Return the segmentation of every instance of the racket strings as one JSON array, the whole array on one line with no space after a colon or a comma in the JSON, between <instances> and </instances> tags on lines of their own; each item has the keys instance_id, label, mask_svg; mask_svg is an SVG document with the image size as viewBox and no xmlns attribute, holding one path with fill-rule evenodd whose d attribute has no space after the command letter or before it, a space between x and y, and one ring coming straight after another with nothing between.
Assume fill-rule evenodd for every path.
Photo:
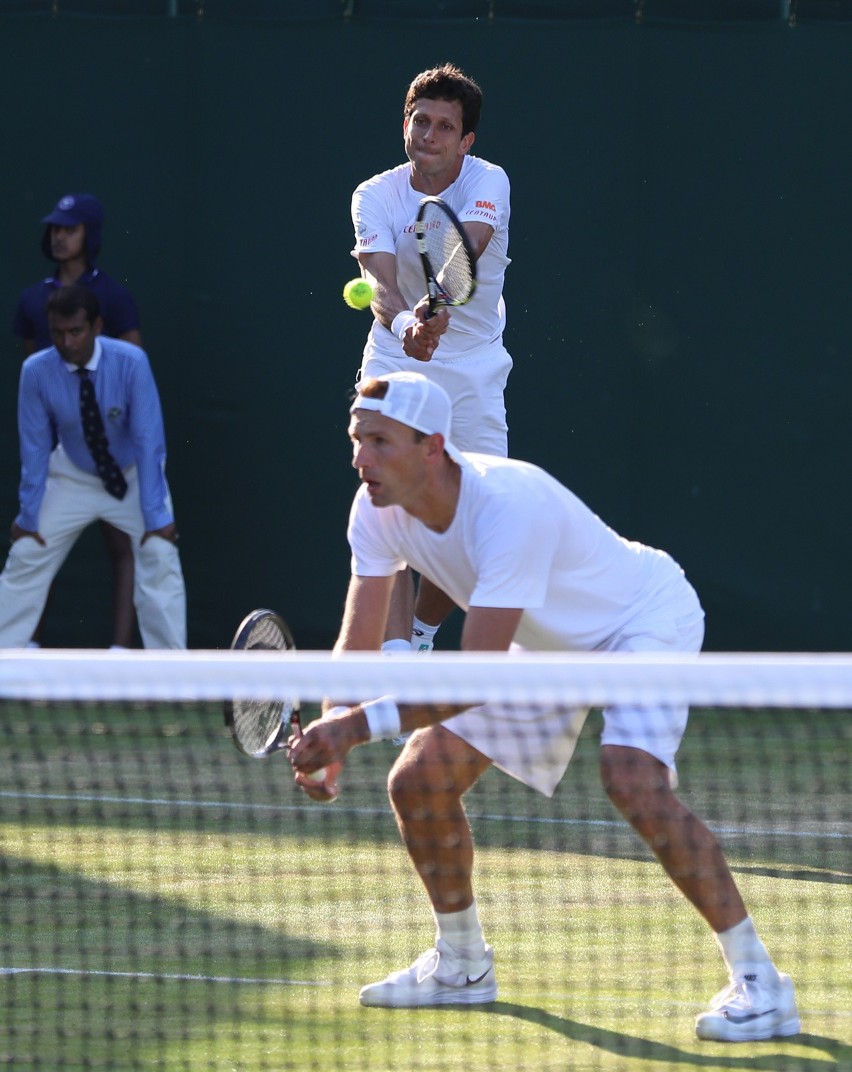
<instances>
[{"instance_id":1,"label":"racket strings","mask_svg":"<svg viewBox=\"0 0 852 1072\"><path fill-rule=\"evenodd\" d=\"M428 259L433 268L436 281L441 291L441 296L451 304L464 302L470 294L475 276L467 247L450 221L440 209L425 212L423 235Z\"/></svg>"},{"instance_id":2,"label":"racket strings","mask_svg":"<svg viewBox=\"0 0 852 1072\"><path fill-rule=\"evenodd\" d=\"M283 650L288 646L286 640L275 618L263 618L254 625L248 635L245 645L245 649Z\"/></svg>"},{"instance_id":3,"label":"racket strings","mask_svg":"<svg viewBox=\"0 0 852 1072\"><path fill-rule=\"evenodd\" d=\"M294 713L293 706L282 701L255 699L234 699L231 704L231 716L234 734L242 750L250 755L259 756L266 754L280 735L283 722L291 720ZM292 643L283 630L280 620L275 615L266 615L256 620L242 637L240 646L245 650L261 650L282 651L291 647Z\"/></svg>"},{"instance_id":4,"label":"racket strings","mask_svg":"<svg viewBox=\"0 0 852 1072\"><path fill-rule=\"evenodd\" d=\"M263 754L278 734L282 721L283 703L274 701L248 700L234 700L233 709L234 730L244 750L251 754Z\"/></svg>"}]
</instances>

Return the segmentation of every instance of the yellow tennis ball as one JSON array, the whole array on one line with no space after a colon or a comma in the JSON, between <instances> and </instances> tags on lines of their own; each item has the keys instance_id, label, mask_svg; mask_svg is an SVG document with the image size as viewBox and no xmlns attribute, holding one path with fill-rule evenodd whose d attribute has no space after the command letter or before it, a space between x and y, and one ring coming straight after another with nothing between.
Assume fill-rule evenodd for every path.
<instances>
[{"instance_id":1,"label":"yellow tennis ball","mask_svg":"<svg viewBox=\"0 0 852 1072\"><path fill-rule=\"evenodd\" d=\"M346 284L343 290L343 296L345 303L352 308L361 310L367 308L370 304L373 298L373 289L369 283L362 279L358 278L350 281Z\"/></svg>"}]
</instances>

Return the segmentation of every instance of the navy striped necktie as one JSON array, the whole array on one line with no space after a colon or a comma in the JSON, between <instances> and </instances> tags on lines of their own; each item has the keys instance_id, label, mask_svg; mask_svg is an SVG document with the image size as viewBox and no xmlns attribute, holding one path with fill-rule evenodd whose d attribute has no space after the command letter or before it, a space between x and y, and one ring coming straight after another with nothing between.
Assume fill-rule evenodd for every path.
<instances>
[{"instance_id":1,"label":"navy striped necktie","mask_svg":"<svg viewBox=\"0 0 852 1072\"><path fill-rule=\"evenodd\" d=\"M110 495L120 500L124 498L127 490L127 482L118 464L110 452L101 413L96 400L93 384L87 368L80 368L76 370L80 378L80 408L83 432L86 443L94 461L99 476L105 488Z\"/></svg>"}]
</instances>

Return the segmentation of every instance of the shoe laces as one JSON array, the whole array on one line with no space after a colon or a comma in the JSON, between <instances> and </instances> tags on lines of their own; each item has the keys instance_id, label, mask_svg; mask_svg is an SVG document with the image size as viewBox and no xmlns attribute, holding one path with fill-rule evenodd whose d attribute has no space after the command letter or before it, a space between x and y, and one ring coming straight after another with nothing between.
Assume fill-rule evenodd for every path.
<instances>
[{"instance_id":1,"label":"shoe laces","mask_svg":"<svg viewBox=\"0 0 852 1072\"><path fill-rule=\"evenodd\" d=\"M436 945L419 956L410 969L419 984L434 975L437 982L447 985L457 985L466 981L467 977L463 962L452 948L446 945L443 941L439 940Z\"/></svg>"},{"instance_id":2,"label":"shoe laces","mask_svg":"<svg viewBox=\"0 0 852 1072\"><path fill-rule=\"evenodd\" d=\"M711 1002L711 1008L720 1009L729 1006L741 1009L752 1009L760 1006L764 997L762 985L756 973L749 972L733 979Z\"/></svg>"},{"instance_id":3,"label":"shoe laces","mask_svg":"<svg viewBox=\"0 0 852 1072\"><path fill-rule=\"evenodd\" d=\"M419 956L412 967L418 983L422 982L434 974L439 964L440 956L438 949L433 947Z\"/></svg>"}]
</instances>

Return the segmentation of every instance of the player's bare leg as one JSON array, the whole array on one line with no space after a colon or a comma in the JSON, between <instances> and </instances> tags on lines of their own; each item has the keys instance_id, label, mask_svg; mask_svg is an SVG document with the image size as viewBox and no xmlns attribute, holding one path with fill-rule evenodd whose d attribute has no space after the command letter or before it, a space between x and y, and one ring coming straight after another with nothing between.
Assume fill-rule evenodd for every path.
<instances>
[{"instance_id":1,"label":"player's bare leg","mask_svg":"<svg viewBox=\"0 0 852 1072\"><path fill-rule=\"evenodd\" d=\"M411 569L407 567L397 573L391 598L385 633L385 642L403 640L408 642L411 636L415 597L414 590L414 578Z\"/></svg>"},{"instance_id":2,"label":"player's bare leg","mask_svg":"<svg viewBox=\"0 0 852 1072\"><path fill-rule=\"evenodd\" d=\"M473 839L461 799L490 765L491 761L454 734L439 725L414 733L393 768L389 778L389 792L400 832L413 864L425 886L433 908L438 912L456 912L469 907L472 902Z\"/></svg>"},{"instance_id":3,"label":"player's bare leg","mask_svg":"<svg viewBox=\"0 0 852 1072\"><path fill-rule=\"evenodd\" d=\"M472 891L473 840L462 802L463 795L489 766L491 761L441 726L414 732L390 774L389 791L400 832L413 863L424 884L433 908L437 933L435 947L426 951L409 968L393 972L384 980L361 988L360 1002L367 1006L410 1007L491 1002L498 996L491 948L485 945Z\"/></svg>"},{"instance_id":4,"label":"player's bare leg","mask_svg":"<svg viewBox=\"0 0 852 1072\"><path fill-rule=\"evenodd\" d=\"M421 575L414 607L414 616L421 621L435 628L441 625L455 608L456 604L445 592L425 577Z\"/></svg>"},{"instance_id":5,"label":"player's bare leg","mask_svg":"<svg viewBox=\"0 0 852 1072\"><path fill-rule=\"evenodd\" d=\"M420 577L415 598L414 575L409 567L398 573L395 581L384 639L386 644L390 641L412 641L413 650L431 650L434 633L456 606L444 592L425 577ZM418 645L413 632L415 618L427 635L419 638L427 642L423 645Z\"/></svg>"},{"instance_id":6,"label":"player's bare leg","mask_svg":"<svg viewBox=\"0 0 852 1072\"><path fill-rule=\"evenodd\" d=\"M601 750L601 777L605 789L618 810L648 844L672 880L718 934L745 919L747 911L716 837L675 795L670 785L668 768L653 756L639 749L605 744Z\"/></svg>"},{"instance_id":7,"label":"player's bare leg","mask_svg":"<svg viewBox=\"0 0 852 1072\"><path fill-rule=\"evenodd\" d=\"M801 1029L792 979L778 971L756 932L715 835L672 793L667 767L642 750L607 744L601 751L601 771L604 787L618 809L649 845L674 883L712 927L729 973L729 984L713 998L708 1009L696 1018L697 1037L714 1041L749 1041L794 1035Z\"/></svg>"}]
</instances>

